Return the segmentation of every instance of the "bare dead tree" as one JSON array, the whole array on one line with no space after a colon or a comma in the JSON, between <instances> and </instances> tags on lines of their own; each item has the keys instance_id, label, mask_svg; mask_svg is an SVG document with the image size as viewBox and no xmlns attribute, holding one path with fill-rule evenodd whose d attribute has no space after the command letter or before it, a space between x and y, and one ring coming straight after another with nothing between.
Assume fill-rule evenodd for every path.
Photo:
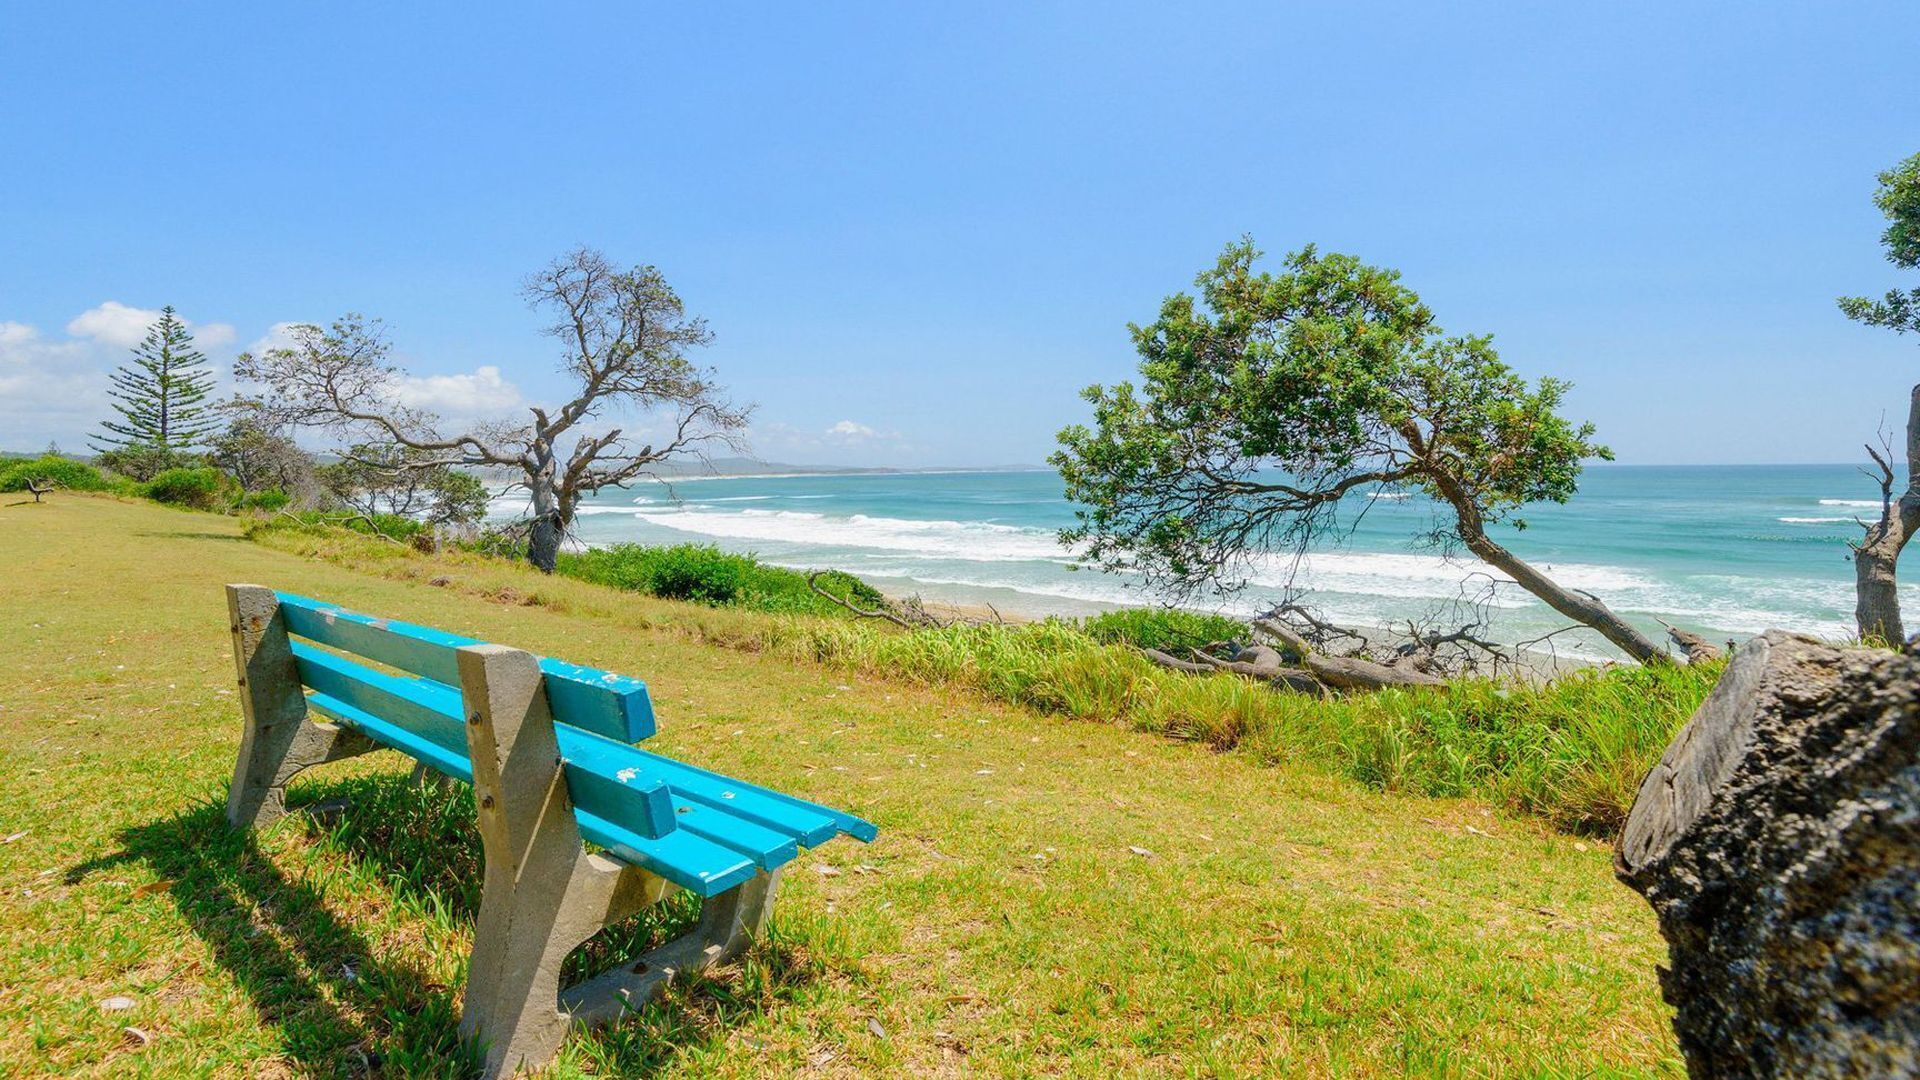
<instances>
[{"instance_id":1,"label":"bare dead tree","mask_svg":"<svg viewBox=\"0 0 1920 1080\"><path fill-rule=\"evenodd\" d=\"M1881 446L1866 445L1866 450L1873 463L1873 471L1861 470L1878 483L1881 493L1881 515L1876 521L1860 521L1865 534L1860 541L1850 543L1856 574L1856 628L1863 639L1875 639L1897 645L1905 639L1896 578L1897 562L1906 543L1920 528L1920 385L1914 386L1906 428L1907 485L1903 493L1895 496L1896 482L1891 439L1883 430Z\"/></svg>"},{"instance_id":2,"label":"bare dead tree","mask_svg":"<svg viewBox=\"0 0 1920 1080\"><path fill-rule=\"evenodd\" d=\"M528 561L551 573L582 496L648 475L657 464L679 456L698 456L713 442L737 448L751 409L730 404L709 371L694 364L688 354L712 341L705 320L690 316L657 267L616 268L599 252L581 247L528 278L523 293L531 307L556 314L546 332L562 344L561 370L575 382L573 397L557 407L530 406L531 422L501 419L449 434L438 417L403 405L397 392L400 371L388 362L390 350L380 323L349 314L325 329L310 324L292 328L293 345L236 361L238 377L265 388L259 403L278 419L336 432L345 446L383 442L411 451L409 468L490 467L511 471L511 489L524 489L531 498ZM664 417L663 431L650 439L631 438L616 416L622 414Z\"/></svg>"}]
</instances>

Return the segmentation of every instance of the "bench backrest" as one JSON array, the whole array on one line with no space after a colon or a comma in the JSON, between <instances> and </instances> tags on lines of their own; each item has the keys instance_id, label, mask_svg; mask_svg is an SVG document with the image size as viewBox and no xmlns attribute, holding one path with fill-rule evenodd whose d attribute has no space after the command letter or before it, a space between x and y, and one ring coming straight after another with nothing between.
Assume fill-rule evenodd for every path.
<instances>
[{"instance_id":1,"label":"bench backrest","mask_svg":"<svg viewBox=\"0 0 1920 1080\"><path fill-rule=\"evenodd\" d=\"M290 593L276 592L289 633L454 687L459 685L455 650L482 641L400 621L377 618ZM543 657L541 664L550 708L556 721L626 743L639 742L655 734L655 718L645 683L629 677Z\"/></svg>"}]
</instances>

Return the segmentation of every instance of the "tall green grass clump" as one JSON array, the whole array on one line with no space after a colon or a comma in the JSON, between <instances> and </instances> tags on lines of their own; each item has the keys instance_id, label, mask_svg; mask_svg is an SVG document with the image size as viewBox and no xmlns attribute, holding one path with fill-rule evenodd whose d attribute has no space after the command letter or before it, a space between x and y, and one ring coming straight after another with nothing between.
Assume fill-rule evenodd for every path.
<instances>
[{"instance_id":1,"label":"tall green grass clump","mask_svg":"<svg viewBox=\"0 0 1920 1080\"><path fill-rule=\"evenodd\" d=\"M653 596L719 607L737 607L766 612L798 614L844 614L844 609L812 591L803 572L763 564L753 556L725 552L716 546L691 543L665 546L626 543L561 554L556 570L562 575ZM834 586L862 606L880 603L881 594L848 575L834 574Z\"/></svg>"},{"instance_id":2,"label":"tall green grass clump","mask_svg":"<svg viewBox=\"0 0 1920 1080\"><path fill-rule=\"evenodd\" d=\"M0 492L25 491L29 480L48 480L65 489L79 491L98 491L111 489L112 484L99 470L85 463L61 456L49 454L37 458L0 463Z\"/></svg>"},{"instance_id":3,"label":"tall green grass clump","mask_svg":"<svg viewBox=\"0 0 1920 1080\"><path fill-rule=\"evenodd\" d=\"M1108 612L1086 619L1081 626L1089 636L1104 644L1128 645L1177 653L1225 640L1245 641L1251 636L1249 624L1222 615L1198 613L1168 608L1134 608Z\"/></svg>"}]
</instances>

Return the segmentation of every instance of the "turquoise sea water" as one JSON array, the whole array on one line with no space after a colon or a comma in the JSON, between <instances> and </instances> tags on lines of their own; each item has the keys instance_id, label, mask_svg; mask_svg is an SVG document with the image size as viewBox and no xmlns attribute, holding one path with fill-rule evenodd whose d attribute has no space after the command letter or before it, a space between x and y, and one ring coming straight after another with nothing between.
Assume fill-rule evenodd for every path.
<instances>
[{"instance_id":1,"label":"turquoise sea water","mask_svg":"<svg viewBox=\"0 0 1920 1080\"><path fill-rule=\"evenodd\" d=\"M1018 614L1079 613L1154 600L1126 577L1077 568L1054 534L1073 520L1058 478L1047 470L704 479L603 492L581 510L576 539L584 543L705 541L791 567L847 569L890 591L955 602L988 603ZM1608 466L1589 469L1572 504L1529 508L1525 532L1503 531L1498 538L1569 586L1589 590L1651 630L1657 617L1722 638L1741 638L1773 626L1839 637L1849 632L1853 597L1846 539L1859 533L1853 517L1877 515L1877 490L1851 466L1653 467ZM1238 613L1261 609L1293 584L1330 617L1373 627L1428 616L1444 621L1463 597L1491 598L1494 633L1515 642L1565 624L1557 615L1464 553L1452 558L1412 540L1433 525L1435 508L1419 496L1370 498L1356 493L1342 512L1353 530L1342 541L1311 552L1300 565L1276 557L1257 567L1250 589L1223 606ZM1610 649L1589 635L1569 634L1553 639L1561 654L1606 656ZM1904 592L1909 611L1920 611L1920 585Z\"/></svg>"}]
</instances>

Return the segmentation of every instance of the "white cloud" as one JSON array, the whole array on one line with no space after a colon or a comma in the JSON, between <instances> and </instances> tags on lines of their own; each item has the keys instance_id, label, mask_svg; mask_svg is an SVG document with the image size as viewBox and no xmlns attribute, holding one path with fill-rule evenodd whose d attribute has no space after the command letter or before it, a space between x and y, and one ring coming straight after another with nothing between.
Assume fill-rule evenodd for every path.
<instances>
[{"instance_id":1,"label":"white cloud","mask_svg":"<svg viewBox=\"0 0 1920 1080\"><path fill-rule=\"evenodd\" d=\"M912 454L916 448L900 433L851 419L843 419L823 428L797 426L777 420L756 422L750 434L753 454L766 460L795 464L871 465L896 463L902 455Z\"/></svg>"},{"instance_id":2,"label":"white cloud","mask_svg":"<svg viewBox=\"0 0 1920 1080\"><path fill-rule=\"evenodd\" d=\"M109 300L69 320L65 329L70 336L90 339L102 345L129 350L141 343L151 325L162 316L159 310L138 308ZM234 327L225 323L197 323L183 319L202 351L211 348L217 349L231 343L235 336Z\"/></svg>"},{"instance_id":3,"label":"white cloud","mask_svg":"<svg viewBox=\"0 0 1920 1080\"><path fill-rule=\"evenodd\" d=\"M524 406L525 400L516 386L504 378L499 367L485 364L471 373L421 376L402 375L393 388L397 399L408 407L427 410L452 418L489 417Z\"/></svg>"},{"instance_id":4,"label":"white cloud","mask_svg":"<svg viewBox=\"0 0 1920 1080\"><path fill-rule=\"evenodd\" d=\"M308 324L297 321L284 321L273 324L266 333L252 342L245 351L257 356L276 349L294 348L298 344L292 332L295 327Z\"/></svg>"},{"instance_id":5,"label":"white cloud","mask_svg":"<svg viewBox=\"0 0 1920 1080\"><path fill-rule=\"evenodd\" d=\"M877 437L876 431L870 426L851 420L841 420L828 429L826 433L829 437L836 437L851 441L856 440L871 439Z\"/></svg>"},{"instance_id":6,"label":"white cloud","mask_svg":"<svg viewBox=\"0 0 1920 1080\"><path fill-rule=\"evenodd\" d=\"M161 316L159 311L132 307L110 300L77 316L67 323L66 330L69 335L93 339L103 344L129 349L141 342L149 326Z\"/></svg>"},{"instance_id":7,"label":"white cloud","mask_svg":"<svg viewBox=\"0 0 1920 1080\"><path fill-rule=\"evenodd\" d=\"M106 413L104 373L87 341L48 341L33 326L13 321L0 321L0 446L17 450L34 450L57 438L73 444Z\"/></svg>"}]
</instances>

